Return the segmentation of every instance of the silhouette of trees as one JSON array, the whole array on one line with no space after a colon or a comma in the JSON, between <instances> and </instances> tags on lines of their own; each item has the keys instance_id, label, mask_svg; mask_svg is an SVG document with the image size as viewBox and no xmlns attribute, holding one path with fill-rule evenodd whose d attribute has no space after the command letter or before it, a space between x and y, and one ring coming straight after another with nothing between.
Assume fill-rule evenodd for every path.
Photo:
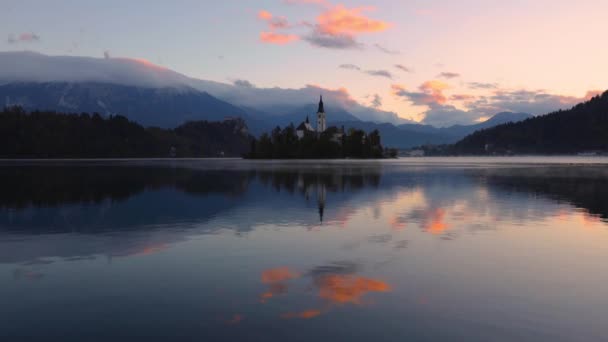
<instances>
[{"instance_id":1,"label":"silhouette of trees","mask_svg":"<svg viewBox=\"0 0 608 342\"><path fill-rule=\"evenodd\" d=\"M299 139L292 124L283 129L276 127L271 132L262 134L259 139L252 141L250 151L245 157L255 159L291 159L298 158L305 159L318 158L322 159L335 158L385 158L385 150L382 146L379 132L375 130L368 134L361 130L352 129L344 135L335 127L330 127L324 132L318 135L312 132L305 134L303 138Z\"/></svg>"},{"instance_id":2,"label":"silhouette of trees","mask_svg":"<svg viewBox=\"0 0 608 342\"><path fill-rule=\"evenodd\" d=\"M569 110L561 110L543 116L539 116L515 123L509 123L476 132L466 137L447 150L450 154L509 154L513 153L522 154L570 154L585 151L608 151L608 91L588 101L577 105Z\"/></svg>"},{"instance_id":3,"label":"silhouette of trees","mask_svg":"<svg viewBox=\"0 0 608 342\"><path fill-rule=\"evenodd\" d=\"M221 122L212 122L202 121L186 123L174 129L146 128L119 115L104 117L98 114L65 114L48 111L36 111L29 113L19 107L5 108L0 114L0 158L113 158L136 157L180 157L239 156L249 150L250 138L246 131L246 126L242 120L229 120Z\"/></svg>"}]
</instances>

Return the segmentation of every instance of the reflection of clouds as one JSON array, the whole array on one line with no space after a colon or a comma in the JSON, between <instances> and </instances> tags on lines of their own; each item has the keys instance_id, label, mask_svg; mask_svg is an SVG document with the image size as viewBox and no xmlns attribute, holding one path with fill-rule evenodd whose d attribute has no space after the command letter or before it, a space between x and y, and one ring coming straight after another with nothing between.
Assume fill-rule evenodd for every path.
<instances>
[{"instance_id":1,"label":"reflection of clouds","mask_svg":"<svg viewBox=\"0 0 608 342\"><path fill-rule=\"evenodd\" d=\"M387 243L391 241L392 239L392 235L390 234L383 234L379 235L375 235L371 236L368 238L368 242L374 243L378 243L382 244L383 243Z\"/></svg>"},{"instance_id":2,"label":"reflection of clouds","mask_svg":"<svg viewBox=\"0 0 608 342\"><path fill-rule=\"evenodd\" d=\"M292 312L286 313L281 315L282 318L289 319L297 318L302 319L309 319L314 318L322 314L322 311L317 309L309 309L311 310L306 310L299 312Z\"/></svg>"},{"instance_id":3,"label":"reflection of clouds","mask_svg":"<svg viewBox=\"0 0 608 342\"><path fill-rule=\"evenodd\" d=\"M18 268L13 271L13 278L16 280L31 280L33 281L42 279L44 276L44 274L35 270L26 268Z\"/></svg>"},{"instance_id":4,"label":"reflection of clouds","mask_svg":"<svg viewBox=\"0 0 608 342\"><path fill-rule=\"evenodd\" d=\"M300 276L299 273L293 271L287 267L280 267L264 270L261 275L261 283L268 285L268 290L260 295L260 302L264 303L271 298L281 294L287 293L288 289L287 281L298 278Z\"/></svg>"},{"instance_id":5,"label":"reflection of clouds","mask_svg":"<svg viewBox=\"0 0 608 342\"><path fill-rule=\"evenodd\" d=\"M392 288L385 282L380 280L351 275L337 274L332 275L326 275L314 280L319 290L319 297L336 304L344 304L348 303L355 304L361 304L361 298L366 294L372 292L388 292Z\"/></svg>"},{"instance_id":6,"label":"reflection of clouds","mask_svg":"<svg viewBox=\"0 0 608 342\"><path fill-rule=\"evenodd\" d=\"M408 247L409 241L410 240L400 240L402 241L398 241L394 244L394 248L397 249L404 249Z\"/></svg>"},{"instance_id":7,"label":"reflection of clouds","mask_svg":"<svg viewBox=\"0 0 608 342\"><path fill-rule=\"evenodd\" d=\"M264 270L261 275L261 281L268 286L268 290L261 295L260 302L264 303L275 295L288 293L288 281L299 278L303 276L312 278L312 284L316 291L317 297L325 302L320 308L311 308L300 311L292 311L281 314L281 318L288 319L311 319L329 311L333 305L361 305L366 294L374 292L391 292L391 286L383 280L360 276L355 273L359 270L359 265L352 262L342 261L314 267L310 271L303 273L296 272L288 267L280 267Z\"/></svg>"},{"instance_id":8,"label":"reflection of clouds","mask_svg":"<svg viewBox=\"0 0 608 342\"><path fill-rule=\"evenodd\" d=\"M242 322L244 318L245 317L241 314L234 314L230 319L226 321L227 324L232 325L238 324Z\"/></svg>"},{"instance_id":9,"label":"reflection of clouds","mask_svg":"<svg viewBox=\"0 0 608 342\"><path fill-rule=\"evenodd\" d=\"M445 221L446 211L441 208L436 208L425 212L425 218L424 229L431 234L438 235L444 232L449 228Z\"/></svg>"}]
</instances>

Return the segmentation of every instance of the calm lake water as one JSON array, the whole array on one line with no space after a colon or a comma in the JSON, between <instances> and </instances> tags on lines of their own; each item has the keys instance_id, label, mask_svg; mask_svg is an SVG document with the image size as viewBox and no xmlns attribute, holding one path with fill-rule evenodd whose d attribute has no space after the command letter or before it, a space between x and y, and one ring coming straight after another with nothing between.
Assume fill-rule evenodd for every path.
<instances>
[{"instance_id":1,"label":"calm lake water","mask_svg":"<svg viewBox=\"0 0 608 342\"><path fill-rule=\"evenodd\" d=\"M389 161L293 162L254 162L235 160L31 162L0 162L0 341L170 341L365 341L446 340L479 341L593 341L608 340L608 158L431 158Z\"/></svg>"}]
</instances>

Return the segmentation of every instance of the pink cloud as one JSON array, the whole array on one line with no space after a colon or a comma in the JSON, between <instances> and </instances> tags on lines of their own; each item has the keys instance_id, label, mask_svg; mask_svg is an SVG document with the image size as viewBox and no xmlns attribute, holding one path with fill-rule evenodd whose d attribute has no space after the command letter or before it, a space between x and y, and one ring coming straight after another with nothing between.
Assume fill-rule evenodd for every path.
<instances>
[{"instance_id":1,"label":"pink cloud","mask_svg":"<svg viewBox=\"0 0 608 342\"><path fill-rule=\"evenodd\" d=\"M364 15L364 13L373 10L373 7L358 7L350 9L340 4L326 10L317 17L317 23L321 32L331 35L349 34L352 35L363 33L381 32L389 28L390 24L384 21L371 19Z\"/></svg>"},{"instance_id":2,"label":"pink cloud","mask_svg":"<svg viewBox=\"0 0 608 342\"><path fill-rule=\"evenodd\" d=\"M271 44L284 45L299 40L299 36L292 34L286 34L278 33L270 31L260 32L260 40L265 43Z\"/></svg>"},{"instance_id":3,"label":"pink cloud","mask_svg":"<svg viewBox=\"0 0 608 342\"><path fill-rule=\"evenodd\" d=\"M260 10L258 13L258 17L259 19L267 21L267 20L271 20L273 16L271 13L265 10Z\"/></svg>"}]
</instances>

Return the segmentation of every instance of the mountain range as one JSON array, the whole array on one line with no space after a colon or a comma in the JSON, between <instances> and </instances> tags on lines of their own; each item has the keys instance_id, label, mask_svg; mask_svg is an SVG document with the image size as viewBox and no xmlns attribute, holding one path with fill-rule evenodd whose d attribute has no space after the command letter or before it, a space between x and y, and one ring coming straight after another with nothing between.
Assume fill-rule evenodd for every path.
<instances>
[{"instance_id":1,"label":"mountain range","mask_svg":"<svg viewBox=\"0 0 608 342\"><path fill-rule=\"evenodd\" d=\"M316 100L322 91L327 106L329 124L367 130L379 129L385 145L398 148L407 148L423 144L436 144L453 143L477 130L509 122L516 122L532 116L524 113L499 113L486 122L473 125L458 125L442 128L419 124L400 118L396 114L364 106L351 99L344 91L323 89L313 86L298 89L258 88L246 82L237 82L230 84L191 78L168 69L141 60L120 58L101 58L58 56L48 56L31 52L0 52L0 106L18 105L28 110L38 109L77 113L85 112L105 115L120 114L145 126L173 128L187 121L201 120L218 121L228 117L239 117L245 120L252 134L257 135L276 126L297 125L308 116L312 119L316 111Z\"/></svg>"}]
</instances>

